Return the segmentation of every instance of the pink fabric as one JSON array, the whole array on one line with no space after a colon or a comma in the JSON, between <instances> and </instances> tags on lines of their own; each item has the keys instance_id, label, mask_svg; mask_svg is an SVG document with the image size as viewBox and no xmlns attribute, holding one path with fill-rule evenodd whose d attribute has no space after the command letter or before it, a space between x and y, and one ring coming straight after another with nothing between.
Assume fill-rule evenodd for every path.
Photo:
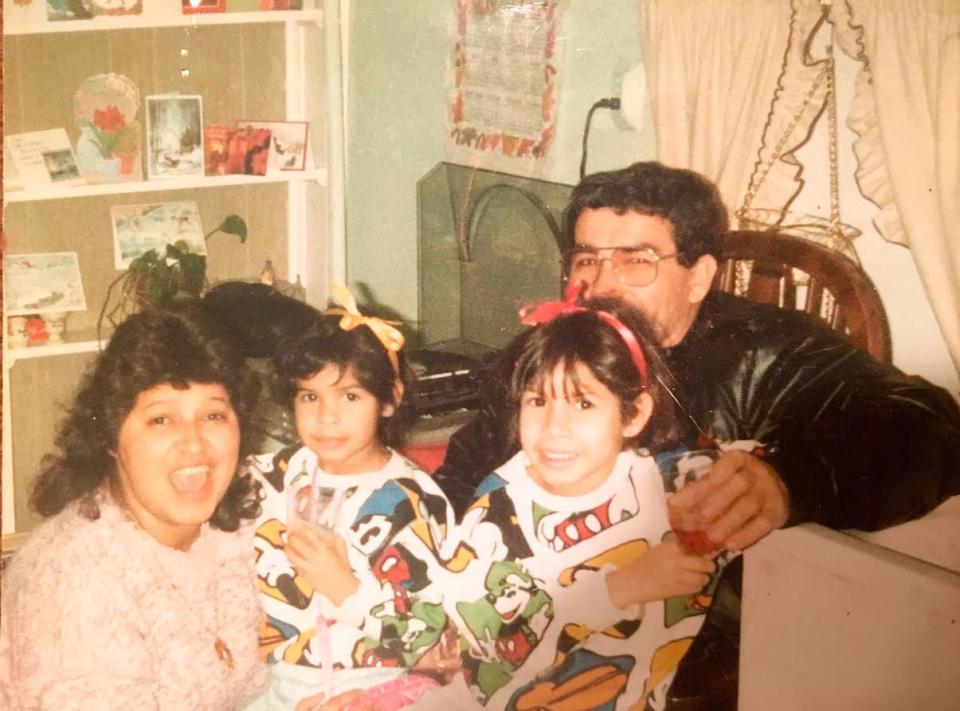
<instances>
[{"instance_id":1,"label":"pink fabric","mask_svg":"<svg viewBox=\"0 0 960 711\"><path fill-rule=\"evenodd\" d=\"M32 534L5 571L0 622L0 674L7 703L15 709L233 709L262 691L269 675L257 656L256 628L260 613L256 596L251 532L226 533L206 527L187 553L161 545L135 526L107 496L100 501L101 517L93 522L81 516L74 505L48 520ZM217 633L230 649L235 663L232 671L218 659L213 646Z\"/></svg>"},{"instance_id":2,"label":"pink fabric","mask_svg":"<svg viewBox=\"0 0 960 711\"><path fill-rule=\"evenodd\" d=\"M428 690L441 685L431 677L416 674L401 676L367 689L360 698L345 706L342 711L361 711L373 707L380 711L398 711L410 705L419 699Z\"/></svg>"}]
</instances>

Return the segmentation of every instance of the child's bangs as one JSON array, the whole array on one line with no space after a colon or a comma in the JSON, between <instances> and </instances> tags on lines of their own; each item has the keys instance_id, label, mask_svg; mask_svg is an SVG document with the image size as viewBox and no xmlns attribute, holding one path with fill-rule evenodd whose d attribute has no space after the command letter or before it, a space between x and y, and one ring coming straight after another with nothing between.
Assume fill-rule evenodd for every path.
<instances>
[{"instance_id":1,"label":"child's bangs","mask_svg":"<svg viewBox=\"0 0 960 711\"><path fill-rule=\"evenodd\" d=\"M584 362L578 358L560 353L553 353L531 363L522 390L534 392L541 396L556 399L572 400L582 396L582 388L576 366ZM563 393L556 392L554 375L560 369L563 374Z\"/></svg>"}]
</instances>

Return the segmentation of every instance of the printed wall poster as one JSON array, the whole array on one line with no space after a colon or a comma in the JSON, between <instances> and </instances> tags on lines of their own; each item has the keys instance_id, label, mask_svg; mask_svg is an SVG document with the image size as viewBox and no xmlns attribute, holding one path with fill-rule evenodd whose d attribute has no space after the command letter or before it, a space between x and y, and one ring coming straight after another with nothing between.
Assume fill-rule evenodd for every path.
<instances>
[{"instance_id":1,"label":"printed wall poster","mask_svg":"<svg viewBox=\"0 0 960 711\"><path fill-rule=\"evenodd\" d=\"M499 151L508 156L538 158L546 154L553 136L556 100L558 0L456 0L457 25L452 64L451 138L456 146L466 146L481 151Z\"/></svg>"}]
</instances>

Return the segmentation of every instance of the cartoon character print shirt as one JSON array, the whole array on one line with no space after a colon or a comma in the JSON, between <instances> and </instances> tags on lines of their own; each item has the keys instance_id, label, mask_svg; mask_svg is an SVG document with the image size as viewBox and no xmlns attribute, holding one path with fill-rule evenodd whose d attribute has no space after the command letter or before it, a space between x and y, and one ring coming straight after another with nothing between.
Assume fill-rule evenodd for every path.
<instances>
[{"instance_id":1,"label":"cartoon character print shirt","mask_svg":"<svg viewBox=\"0 0 960 711\"><path fill-rule=\"evenodd\" d=\"M687 595L619 610L610 600L605 581L606 573L639 557L670 534L666 506L665 483L653 458L632 452L622 452L609 479L595 491L576 497L556 496L539 487L527 475L522 451L481 483L462 524L464 545L470 545L476 558L447 587L457 599L446 604L460 624L467 683L486 708L588 708L592 709L661 708L677 665L699 631L716 577L700 595Z\"/></svg>"},{"instance_id":2,"label":"cartoon character print shirt","mask_svg":"<svg viewBox=\"0 0 960 711\"><path fill-rule=\"evenodd\" d=\"M276 454L251 458L251 470L263 487L262 513L258 521L255 542L260 596L266 616L260 632L260 652L270 664L284 663L306 667L332 666L333 670L381 667L408 668L437 641L446 621L438 591L429 589L427 571L441 545L453 513L445 497L430 477L394 451L381 471L356 475L332 475L318 469L316 456L307 447L295 446ZM300 578L283 551L292 507L301 506L314 486L327 506L314 511L318 521L329 524L346 542L350 563L360 588L338 607ZM319 615L326 620L322 634L317 624Z\"/></svg>"}]
</instances>

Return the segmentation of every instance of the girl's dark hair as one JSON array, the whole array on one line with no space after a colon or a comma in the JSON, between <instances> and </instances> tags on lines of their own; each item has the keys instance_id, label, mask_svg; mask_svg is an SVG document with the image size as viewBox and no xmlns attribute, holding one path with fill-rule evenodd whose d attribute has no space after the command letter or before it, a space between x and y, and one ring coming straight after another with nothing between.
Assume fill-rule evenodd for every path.
<instances>
[{"instance_id":1,"label":"girl's dark hair","mask_svg":"<svg viewBox=\"0 0 960 711\"><path fill-rule=\"evenodd\" d=\"M286 401L292 403L301 381L311 378L329 365L335 366L341 373L352 367L359 384L376 398L380 405L392 404L396 407L393 416L380 418L377 429L377 435L380 442L395 448L401 445L403 436L412 418L412 412L409 406L410 398L406 396L397 401L394 385L398 377L403 384L405 393L410 394L413 380L402 349L398 353L399 375L395 369L384 346L368 326L361 325L349 330L340 328L340 315L321 315L303 334L284 339L280 344L274 357L274 367Z\"/></svg>"},{"instance_id":2,"label":"girl's dark hair","mask_svg":"<svg viewBox=\"0 0 960 711\"><path fill-rule=\"evenodd\" d=\"M524 392L531 389L542 391L556 367L562 367L571 392L577 392L580 386L575 370L576 364L581 363L620 400L621 419L625 424L637 414L634 400L646 389L653 401L653 411L650 420L639 434L624 441L625 447L651 446L676 440L678 433L671 387L671 377L658 348L652 329L636 309L617 299L595 298L584 302L586 310L562 316L522 332L500 355L500 372L507 376L511 417L510 425L515 440L518 430L519 402ZM635 335L646 360L648 384L643 388L639 371L624 340L614 328L598 316L596 311L603 311L613 316Z\"/></svg>"},{"instance_id":3,"label":"girl's dark hair","mask_svg":"<svg viewBox=\"0 0 960 711\"><path fill-rule=\"evenodd\" d=\"M195 307L188 306L173 310L151 310L131 316L118 327L107 346L87 372L56 436L56 451L45 456L31 495L31 505L43 516L52 516L74 500L82 500L81 512L93 520L100 515L94 494L104 480L114 475L116 463L111 453L117 450L120 430L140 394L158 385L169 384L178 389L186 389L192 384L216 384L224 387L238 418L241 435L241 461L251 450L249 421L258 390L233 343L209 314ZM259 505L253 483L248 476L235 476L210 520L214 527L229 531L236 530L242 519L255 518L259 513Z\"/></svg>"}]
</instances>

